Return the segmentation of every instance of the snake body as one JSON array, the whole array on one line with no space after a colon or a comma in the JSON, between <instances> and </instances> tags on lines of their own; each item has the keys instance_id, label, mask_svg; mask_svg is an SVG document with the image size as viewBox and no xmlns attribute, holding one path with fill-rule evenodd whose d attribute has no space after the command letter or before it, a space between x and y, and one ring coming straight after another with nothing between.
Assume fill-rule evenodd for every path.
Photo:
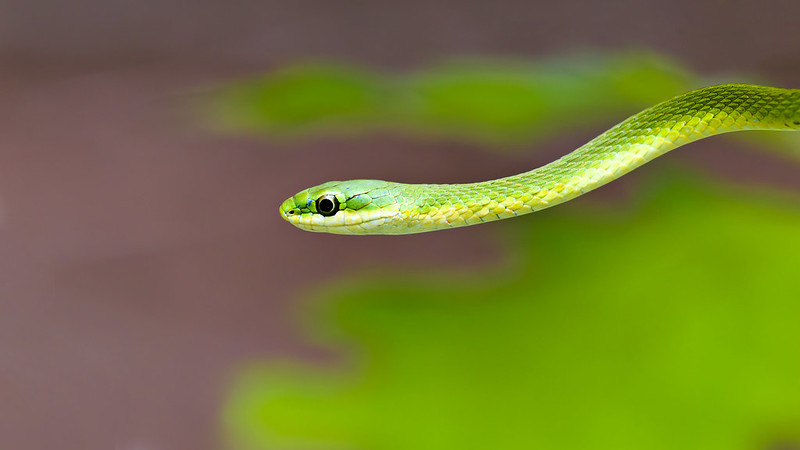
<instances>
[{"instance_id":1,"label":"snake body","mask_svg":"<svg viewBox=\"0 0 800 450\"><path fill-rule=\"evenodd\" d=\"M742 130L800 130L800 90L737 84L727 84L703 88L683 94L654 106L630 117L569 154L544 166L516 175L489 181L463 184L409 184L372 180L333 181L304 190L283 202L280 208L281 216L297 227L310 231L344 234L405 234L432 231L482 223L519 216L563 203L618 178L651 160L677 147L713 135Z\"/></svg>"}]
</instances>

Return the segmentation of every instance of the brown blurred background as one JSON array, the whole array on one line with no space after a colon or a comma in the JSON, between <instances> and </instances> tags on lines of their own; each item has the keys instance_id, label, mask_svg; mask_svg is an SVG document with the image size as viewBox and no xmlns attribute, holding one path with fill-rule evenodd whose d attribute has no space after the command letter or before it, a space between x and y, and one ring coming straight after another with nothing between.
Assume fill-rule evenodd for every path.
<instances>
[{"instance_id":1,"label":"brown blurred background","mask_svg":"<svg viewBox=\"0 0 800 450\"><path fill-rule=\"evenodd\" d=\"M500 157L471 145L421 141L388 135L365 138L284 141L217 135L191 123L180 103L195 89L309 59L344 61L389 70L410 70L451 56L490 55L535 60L573 49L651 49L676 58L703 75L750 73L785 87L800 87L800 48L796 34L800 5L796 0L755 3L740 1L615 1L578 3L515 1L353 1L331 0L146 2L83 0L67 3L3 0L0 9L0 449L65 448L139 450L220 448L219 412L230 376L238 365L254 358L298 357L322 363L336 357L305 343L297 318L299 296L319 283L374 264L423 267L491 264L501 259L489 226L404 238L346 238L303 233L280 220L276 206L296 190L333 178L377 178L416 182L462 182L506 175L549 160L585 142L591 134L549 140L536 154ZM710 141L675 156L716 176L800 190L795 167ZM646 173L647 169L599 191L596 198L624 197Z\"/></svg>"}]
</instances>

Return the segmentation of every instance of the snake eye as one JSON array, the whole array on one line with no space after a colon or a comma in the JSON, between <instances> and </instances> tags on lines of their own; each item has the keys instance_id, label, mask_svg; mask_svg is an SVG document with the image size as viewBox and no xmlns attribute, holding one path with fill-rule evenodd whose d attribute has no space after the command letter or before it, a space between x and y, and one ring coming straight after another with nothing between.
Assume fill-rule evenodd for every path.
<instances>
[{"instance_id":1,"label":"snake eye","mask_svg":"<svg viewBox=\"0 0 800 450\"><path fill-rule=\"evenodd\" d=\"M320 197L316 202L316 208L319 213L324 216L334 216L339 209L339 202L335 196L330 194L328 194Z\"/></svg>"}]
</instances>

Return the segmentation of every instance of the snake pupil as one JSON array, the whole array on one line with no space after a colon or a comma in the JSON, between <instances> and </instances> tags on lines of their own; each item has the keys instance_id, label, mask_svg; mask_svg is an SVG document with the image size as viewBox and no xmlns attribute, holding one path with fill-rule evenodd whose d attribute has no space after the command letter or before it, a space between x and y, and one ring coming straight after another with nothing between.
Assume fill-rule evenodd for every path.
<instances>
[{"instance_id":1,"label":"snake pupil","mask_svg":"<svg viewBox=\"0 0 800 450\"><path fill-rule=\"evenodd\" d=\"M316 204L316 208L319 213L324 216L331 216L335 214L339 209L339 203L335 196L331 195L324 195L317 200Z\"/></svg>"}]
</instances>

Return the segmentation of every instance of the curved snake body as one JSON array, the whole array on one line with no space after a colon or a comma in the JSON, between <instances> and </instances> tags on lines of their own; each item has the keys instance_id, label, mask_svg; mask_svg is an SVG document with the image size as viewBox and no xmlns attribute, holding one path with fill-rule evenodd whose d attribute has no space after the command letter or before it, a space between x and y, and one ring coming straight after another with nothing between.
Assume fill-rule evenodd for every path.
<instances>
[{"instance_id":1,"label":"curved snake body","mask_svg":"<svg viewBox=\"0 0 800 450\"><path fill-rule=\"evenodd\" d=\"M407 184L373 180L334 181L304 190L283 202L280 208L281 216L299 228L311 231L345 234L409 234L471 225L518 216L560 204L601 186L677 147L713 135L742 130L800 130L800 89L786 89L749 85L728 84L708 87L686 93L647 109L625 120L576 150L555 161L527 172L495 180L464 184Z\"/></svg>"}]
</instances>

